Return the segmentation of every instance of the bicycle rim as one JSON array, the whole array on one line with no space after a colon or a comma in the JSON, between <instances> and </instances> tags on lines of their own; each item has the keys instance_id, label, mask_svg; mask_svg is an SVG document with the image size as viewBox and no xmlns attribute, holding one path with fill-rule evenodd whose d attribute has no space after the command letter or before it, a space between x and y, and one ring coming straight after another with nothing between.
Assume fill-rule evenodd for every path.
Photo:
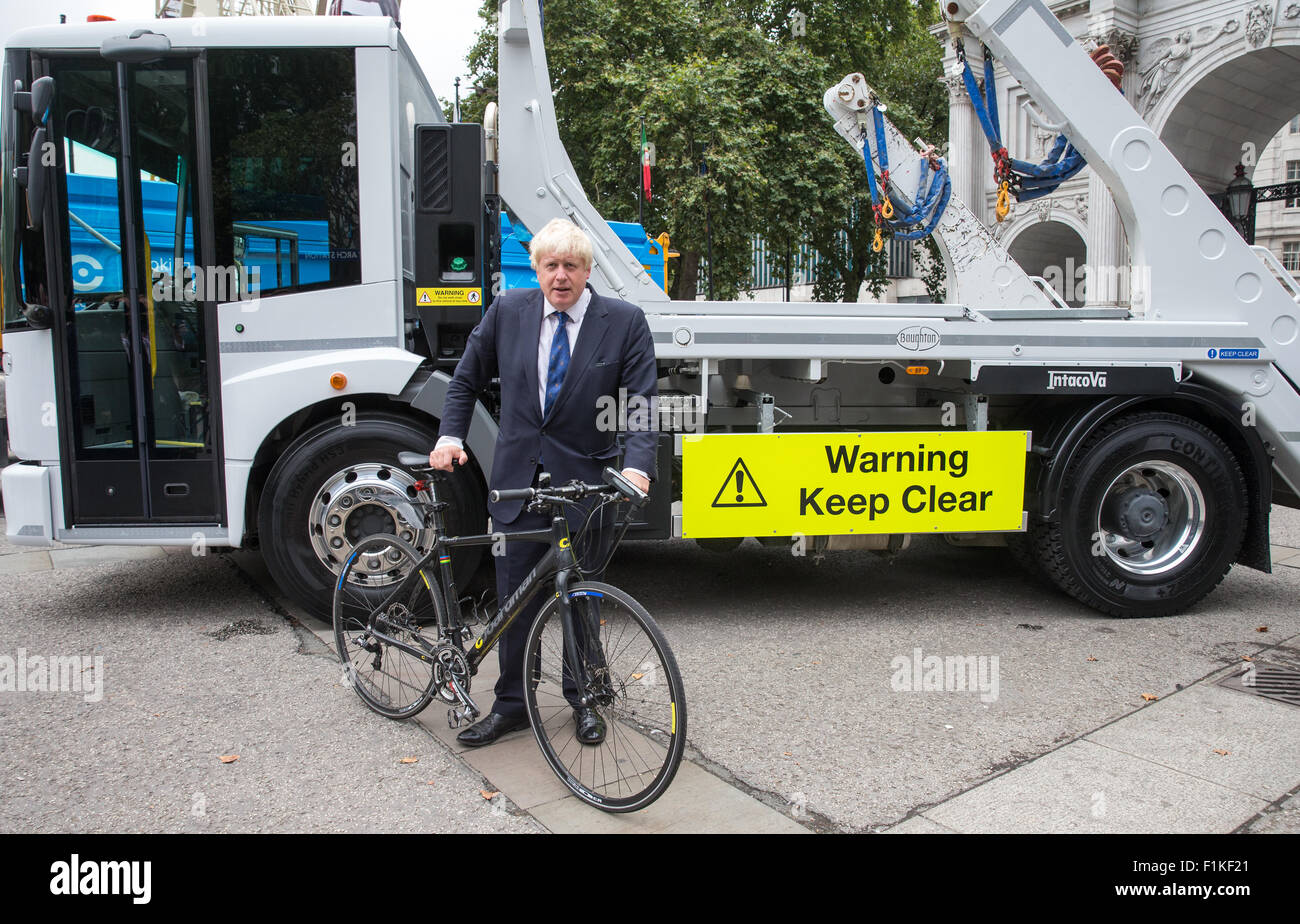
<instances>
[{"instance_id":1,"label":"bicycle rim","mask_svg":"<svg viewBox=\"0 0 1300 924\"><path fill-rule=\"evenodd\" d=\"M685 745L686 710L679 670L661 631L638 602L612 586L596 582L573 584L568 593L576 624L587 639L579 647L591 680L586 691L605 724L605 739L599 744L584 744L577 739L572 704L581 697L572 682L566 683L563 631L558 601L553 599L538 615L529 632L524 667L526 705L534 734L547 761L567 787L584 802L610 812L631 812L649 805L666 790L678 768Z\"/></svg>"},{"instance_id":2,"label":"bicycle rim","mask_svg":"<svg viewBox=\"0 0 1300 924\"><path fill-rule=\"evenodd\" d=\"M428 704L434 692L433 659L431 653L436 644L442 606L428 566L403 599L391 599L399 581L413 570L423 556L395 536L380 535L358 542L344 566L335 588L333 614L336 648L344 667L344 682L353 688L370 709L389 718L402 719L416 715ZM376 637L371 630L372 625L380 633L426 652L425 656L416 656Z\"/></svg>"}]
</instances>

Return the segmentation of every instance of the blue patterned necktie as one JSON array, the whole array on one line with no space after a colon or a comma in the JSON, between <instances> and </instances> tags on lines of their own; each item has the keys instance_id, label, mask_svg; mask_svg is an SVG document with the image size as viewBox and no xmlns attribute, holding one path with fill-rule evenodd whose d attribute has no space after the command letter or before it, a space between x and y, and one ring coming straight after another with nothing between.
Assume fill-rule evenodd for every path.
<instances>
[{"instance_id":1,"label":"blue patterned necktie","mask_svg":"<svg viewBox=\"0 0 1300 924\"><path fill-rule=\"evenodd\" d=\"M548 415L561 389L570 361L570 348L566 325L569 319L566 312L558 311L554 313L557 323L551 346L544 404L544 417Z\"/></svg>"}]
</instances>

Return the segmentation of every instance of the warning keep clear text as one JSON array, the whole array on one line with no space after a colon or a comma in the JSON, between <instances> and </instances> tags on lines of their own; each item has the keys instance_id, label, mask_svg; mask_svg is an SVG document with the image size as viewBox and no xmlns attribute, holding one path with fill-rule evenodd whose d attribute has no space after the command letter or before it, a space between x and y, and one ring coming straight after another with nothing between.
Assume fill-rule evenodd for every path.
<instances>
[{"instance_id":1,"label":"warning keep clear text","mask_svg":"<svg viewBox=\"0 0 1300 924\"><path fill-rule=\"evenodd\" d=\"M1024 475L1028 433L1024 431L932 431L922 432L853 433L716 434L683 437L682 535L690 537L821 535L851 533L956 532L1015 530L1022 528Z\"/></svg>"},{"instance_id":2,"label":"warning keep clear text","mask_svg":"<svg viewBox=\"0 0 1300 924\"><path fill-rule=\"evenodd\" d=\"M825 445L827 468L831 474L856 471L865 474L888 472L892 463L895 472L946 472L951 478L962 478L967 474L968 450L928 450L921 442L914 450L886 450L879 452L862 450L856 445ZM870 521L890 510L891 499L888 493L853 494L849 495L828 492L822 498L823 487L800 487L799 515L866 515ZM933 483L908 485L901 491L900 504L909 513L967 511L983 511L993 493L993 489L952 491L940 490Z\"/></svg>"}]
</instances>

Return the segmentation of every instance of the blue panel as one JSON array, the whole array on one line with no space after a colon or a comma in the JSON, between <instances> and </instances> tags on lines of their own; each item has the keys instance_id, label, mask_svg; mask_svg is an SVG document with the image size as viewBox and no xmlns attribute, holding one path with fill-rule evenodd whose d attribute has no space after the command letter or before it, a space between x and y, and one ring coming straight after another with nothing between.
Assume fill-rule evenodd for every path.
<instances>
[{"instance_id":1,"label":"blue panel","mask_svg":"<svg viewBox=\"0 0 1300 924\"><path fill-rule=\"evenodd\" d=\"M536 276L529 263L529 255L523 244L531 239L532 235L522 225L514 226L506 213L501 212L501 223L503 288L508 289L538 286ZM636 223L608 222L609 225L656 282L661 282L663 277L663 255L650 252L652 242L647 238L642 226Z\"/></svg>"},{"instance_id":2,"label":"blue panel","mask_svg":"<svg viewBox=\"0 0 1300 924\"><path fill-rule=\"evenodd\" d=\"M69 221L74 285L78 296L122 292L121 258L113 249L75 221ZM150 249L152 274L165 273L173 276L177 184L160 181L141 181L144 221ZM67 178L70 211L117 246L121 246L116 181L107 177L71 174ZM328 225L326 221L258 221L246 222L257 227L297 233L300 285L329 281ZM245 266L259 268L262 292L277 289L276 274L275 239L251 234L246 236ZM192 219L186 218L183 266L193 269L194 260ZM284 287L290 285L289 242L281 239L281 275Z\"/></svg>"}]
</instances>

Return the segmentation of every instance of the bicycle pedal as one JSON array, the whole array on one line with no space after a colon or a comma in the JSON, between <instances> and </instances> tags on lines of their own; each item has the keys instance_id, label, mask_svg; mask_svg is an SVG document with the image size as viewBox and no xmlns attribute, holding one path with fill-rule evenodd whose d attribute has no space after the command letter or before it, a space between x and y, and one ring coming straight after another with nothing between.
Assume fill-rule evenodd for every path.
<instances>
[{"instance_id":1,"label":"bicycle pedal","mask_svg":"<svg viewBox=\"0 0 1300 924\"><path fill-rule=\"evenodd\" d=\"M473 723L478 717L478 711L469 707L462 708L452 707L447 710L447 719L450 728L454 729L460 727L463 723L468 722Z\"/></svg>"}]
</instances>

